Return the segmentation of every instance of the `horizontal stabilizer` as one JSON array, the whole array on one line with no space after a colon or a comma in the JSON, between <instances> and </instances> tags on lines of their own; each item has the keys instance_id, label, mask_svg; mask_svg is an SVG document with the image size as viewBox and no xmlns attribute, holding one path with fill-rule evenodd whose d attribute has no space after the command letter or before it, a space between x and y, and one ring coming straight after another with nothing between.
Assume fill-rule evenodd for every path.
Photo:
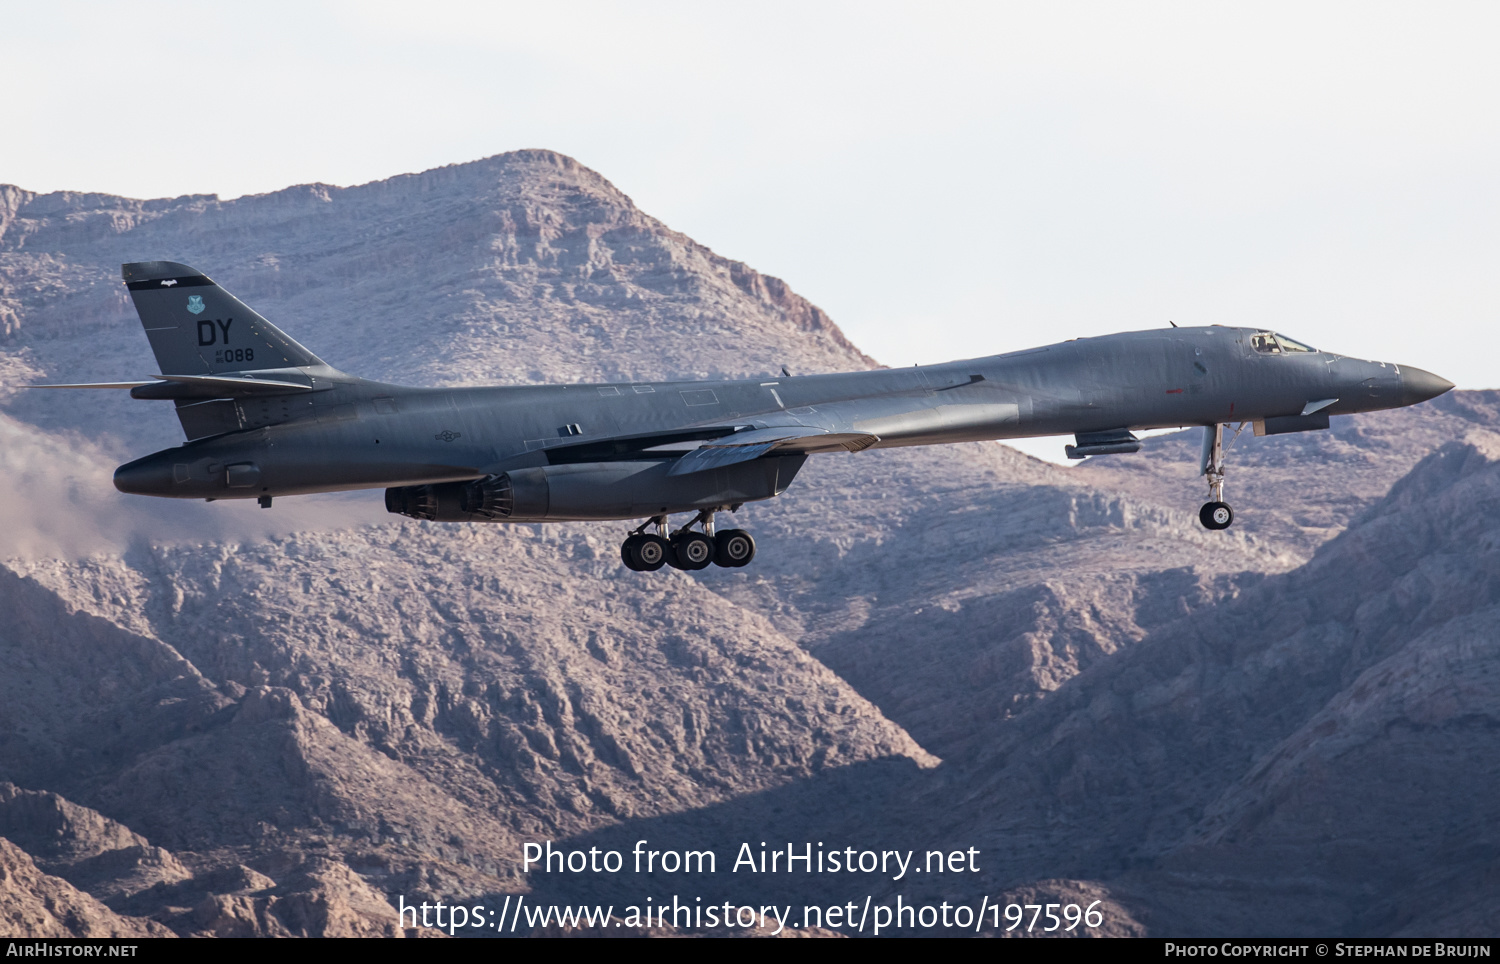
<instances>
[{"instance_id":1,"label":"horizontal stabilizer","mask_svg":"<svg viewBox=\"0 0 1500 964\"><path fill-rule=\"evenodd\" d=\"M805 453L835 451L860 451L880 441L877 436L863 433L834 433L812 427L780 427L745 431L708 441L684 455L673 464L668 474L675 476L708 470L759 458L773 451L787 453Z\"/></svg>"},{"instance_id":2,"label":"horizontal stabilizer","mask_svg":"<svg viewBox=\"0 0 1500 964\"><path fill-rule=\"evenodd\" d=\"M275 372L276 377L259 377L251 374L210 376L194 375L162 375L152 376L167 384L158 384L141 391L133 391L134 397L163 398L202 397L246 397L309 392L314 389L310 383L289 380L288 373Z\"/></svg>"},{"instance_id":3,"label":"horizontal stabilizer","mask_svg":"<svg viewBox=\"0 0 1500 964\"><path fill-rule=\"evenodd\" d=\"M104 389L130 389L134 398L153 399L235 398L308 392L314 390L310 383L286 380L299 374L293 373L271 372L278 377L261 377L249 374L232 376L154 375L150 381L59 384L43 384L24 386L31 388Z\"/></svg>"},{"instance_id":4,"label":"horizontal stabilizer","mask_svg":"<svg viewBox=\"0 0 1500 964\"><path fill-rule=\"evenodd\" d=\"M67 384L41 384L22 386L28 388L86 389L133 389L137 387L157 384L151 381L133 381L131 382L83 383Z\"/></svg>"}]
</instances>

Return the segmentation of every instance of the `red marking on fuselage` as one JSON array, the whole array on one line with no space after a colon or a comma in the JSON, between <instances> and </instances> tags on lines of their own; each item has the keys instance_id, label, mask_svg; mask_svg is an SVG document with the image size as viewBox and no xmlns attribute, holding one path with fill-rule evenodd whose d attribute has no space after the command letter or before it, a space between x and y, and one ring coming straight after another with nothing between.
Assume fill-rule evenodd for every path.
<instances>
[{"instance_id":1,"label":"red marking on fuselage","mask_svg":"<svg viewBox=\"0 0 1500 964\"><path fill-rule=\"evenodd\" d=\"M1232 402L1229 410L1231 415L1233 415L1235 406L1235 403Z\"/></svg>"},{"instance_id":2,"label":"red marking on fuselage","mask_svg":"<svg viewBox=\"0 0 1500 964\"><path fill-rule=\"evenodd\" d=\"M1166 390L1166 394L1181 394L1184 390L1180 388L1178 389L1174 389Z\"/></svg>"}]
</instances>

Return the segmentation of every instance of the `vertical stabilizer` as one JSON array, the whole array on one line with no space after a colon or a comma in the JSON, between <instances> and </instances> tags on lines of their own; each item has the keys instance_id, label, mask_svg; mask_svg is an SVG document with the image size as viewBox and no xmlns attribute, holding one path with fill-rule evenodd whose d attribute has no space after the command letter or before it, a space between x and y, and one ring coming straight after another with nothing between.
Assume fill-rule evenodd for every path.
<instances>
[{"instance_id":1,"label":"vertical stabilizer","mask_svg":"<svg viewBox=\"0 0 1500 964\"><path fill-rule=\"evenodd\" d=\"M122 274L163 375L210 375L259 370L325 366L320 359L196 269L184 264L166 261L122 264Z\"/></svg>"}]
</instances>

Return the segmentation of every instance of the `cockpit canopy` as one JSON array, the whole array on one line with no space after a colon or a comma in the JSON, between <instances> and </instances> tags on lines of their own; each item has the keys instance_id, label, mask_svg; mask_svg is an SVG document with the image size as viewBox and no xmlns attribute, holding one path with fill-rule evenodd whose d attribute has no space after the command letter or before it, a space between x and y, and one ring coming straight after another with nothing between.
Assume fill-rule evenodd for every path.
<instances>
[{"instance_id":1,"label":"cockpit canopy","mask_svg":"<svg viewBox=\"0 0 1500 964\"><path fill-rule=\"evenodd\" d=\"M1251 336L1251 345L1257 352L1269 354L1298 353L1312 353L1318 350L1290 339L1283 335L1271 332L1258 332Z\"/></svg>"}]
</instances>

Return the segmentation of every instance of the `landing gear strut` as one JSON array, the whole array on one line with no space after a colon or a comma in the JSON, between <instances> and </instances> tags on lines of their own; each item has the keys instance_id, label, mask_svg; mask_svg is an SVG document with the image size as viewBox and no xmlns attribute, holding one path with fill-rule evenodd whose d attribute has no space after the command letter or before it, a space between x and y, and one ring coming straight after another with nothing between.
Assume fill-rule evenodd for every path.
<instances>
[{"instance_id":1,"label":"landing gear strut","mask_svg":"<svg viewBox=\"0 0 1500 964\"><path fill-rule=\"evenodd\" d=\"M727 568L737 568L748 564L755 556L755 543L750 534L742 529L716 531L713 519L718 507L700 511L693 519L668 536L667 516L663 514L653 517L631 532L621 547L621 558L627 568L637 571L655 571L665 565L688 571L702 570L712 564ZM652 533L645 531L654 525L656 532ZM693 526L701 526L701 531L694 531Z\"/></svg>"},{"instance_id":2,"label":"landing gear strut","mask_svg":"<svg viewBox=\"0 0 1500 964\"><path fill-rule=\"evenodd\" d=\"M1210 500L1201 507L1199 517L1201 524L1209 530L1225 530L1232 524L1234 516L1232 508L1223 501L1224 477L1224 423L1204 426L1204 434L1200 473L1206 477L1210 491Z\"/></svg>"}]
</instances>

